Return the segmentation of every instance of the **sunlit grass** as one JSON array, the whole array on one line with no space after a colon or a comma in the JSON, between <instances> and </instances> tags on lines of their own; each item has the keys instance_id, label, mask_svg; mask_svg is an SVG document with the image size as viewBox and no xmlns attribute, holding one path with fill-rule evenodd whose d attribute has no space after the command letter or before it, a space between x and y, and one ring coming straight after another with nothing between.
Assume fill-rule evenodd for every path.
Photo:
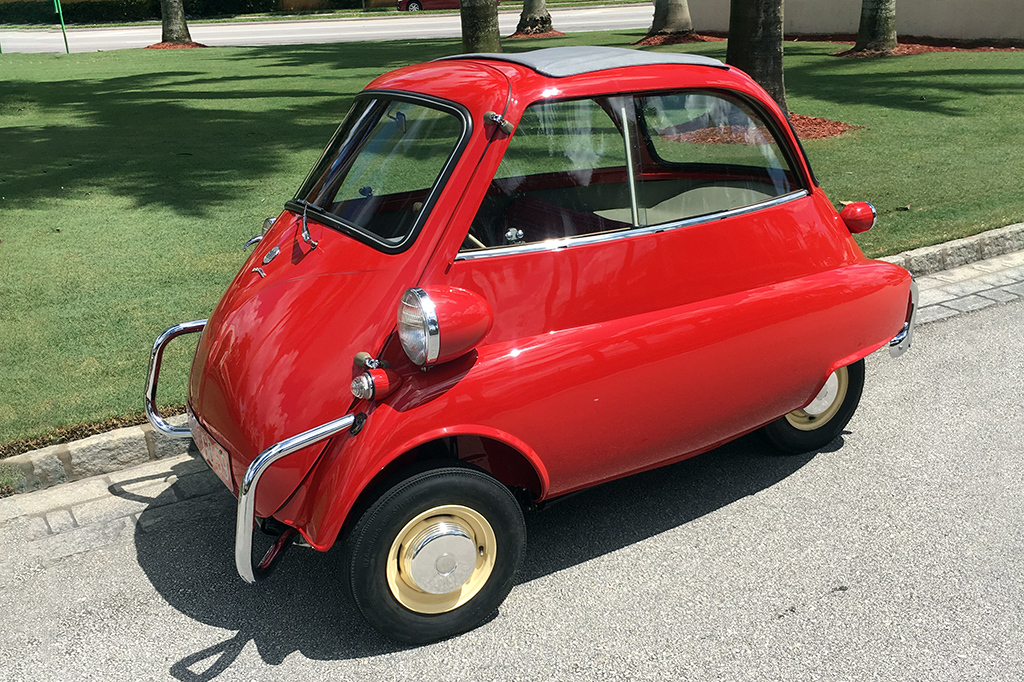
<instances>
[{"instance_id":1,"label":"sunlit grass","mask_svg":"<svg viewBox=\"0 0 1024 682\"><path fill-rule=\"evenodd\" d=\"M388 69L459 52L458 40L163 51L132 50L66 55L0 55L0 332L0 442L47 433L54 428L140 412L148 351L157 333L174 322L206 317L241 263L240 245L292 196L360 88ZM940 53L880 60L843 60L830 57L834 44L787 44L787 88L793 111L866 126L843 136L804 144L817 174L833 201L870 200L880 209L880 224L860 241L871 255L890 253L1024 220L1024 124L1024 55L1016 53ZM573 44L628 45L642 37L643 30L577 34L563 39L508 41L506 50ZM189 350L172 348L161 392L166 402L182 402ZM724 42L666 48L724 58Z\"/></svg>"}]
</instances>

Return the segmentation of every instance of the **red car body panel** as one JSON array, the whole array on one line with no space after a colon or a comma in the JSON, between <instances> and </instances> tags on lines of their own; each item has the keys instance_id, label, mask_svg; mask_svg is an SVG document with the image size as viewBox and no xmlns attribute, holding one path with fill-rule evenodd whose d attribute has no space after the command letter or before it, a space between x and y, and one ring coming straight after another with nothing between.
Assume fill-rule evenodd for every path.
<instances>
[{"instance_id":1,"label":"red car body panel","mask_svg":"<svg viewBox=\"0 0 1024 682\"><path fill-rule=\"evenodd\" d=\"M900 267L866 258L814 179L792 130L770 98L744 74L733 69L675 65L619 68L555 80L515 63L466 59L406 67L376 79L366 89L412 93L458 102L474 124L468 141L416 240L401 253L387 254L308 218L315 249L301 238L301 217L287 210L243 266L207 323L192 368L189 405L202 425L230 453L235 492L246 468L264 448L347 413L364 413L367 420L357 435L346 433L273 464L256 494L256 513L296 527L317 550L332 546L360 495L387 467L421 444L461 435L460 456L542 500L699 454L809 403L833 370L879 349L898 333L906 320L910 275ZM671 229L558 249L460 260L459 249L511 138L482 122L489 111L517 124L528 104L542 99L689 88L728 92L750 103L770 121L807 193L757 210ZM423 372L405 356L394 332L398 300L409 287L455 287L481 298L492 310L491 327L472 351ZM396 391L379 402L354 400L348 385L363 370L353 362L360 350L387 361L403 381ZM281 252L263 277L254 272L275 245Z\"/></svg>"}]
</instances>

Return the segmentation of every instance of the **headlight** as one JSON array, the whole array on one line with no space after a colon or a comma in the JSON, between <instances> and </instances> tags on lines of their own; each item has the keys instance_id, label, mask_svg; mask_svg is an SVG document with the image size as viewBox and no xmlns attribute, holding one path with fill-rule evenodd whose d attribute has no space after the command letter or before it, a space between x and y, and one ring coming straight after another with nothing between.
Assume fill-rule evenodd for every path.
<instances>
[{"instance_id":1,"label":"headlight","mask_svg":"<svg viewBox=\"0 0 1024 682\"><path fill-rule=\"evenodd\" d=\"M437 359L440 345L439 326L434 303L426 292L420 288L413 288L405 291L401 299L398 311L398 328L399 338L403 348L412 362L419 366L430 365Z\"/></svg>"},{"instance_id":2,"label":"headlight","mask_svg":"<svg viewBox=\"0 0 1024 682\"><path fill-rule=\"evenodd\" d=\"M493 322L493 314L489 305L480 295L463 289L446 286L429 286L425 288L413 288L405 291L398 306L398 331L401 345L412 362L417 366L426 367L458 358L473 349L489 331Z\"/></svg>"}]
</instances>

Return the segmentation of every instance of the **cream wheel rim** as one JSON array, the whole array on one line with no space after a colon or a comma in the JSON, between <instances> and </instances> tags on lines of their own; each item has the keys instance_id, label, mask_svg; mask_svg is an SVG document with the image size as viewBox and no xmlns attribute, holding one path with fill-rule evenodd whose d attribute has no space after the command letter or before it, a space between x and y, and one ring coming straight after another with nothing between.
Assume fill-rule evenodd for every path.
<instances>
[{"instance_id":1,"label":"cream wheel rim","mask_svg":"<svg viewBox=\"0 0 1024 682\"><path fill-rule=\"evenodd\" d=\"M804 431L813 431L825 425L837 414L845 399L849 385L849 377L847 367L842 367L835 371L826 381L824 386L806 407L791 412L786 415L786 421L795 428Z\"/></svg>"},{"instance_id":2,"label":"cream wheel rim","mask_svg":"<svg viewBox=\"0 0 1024 682\"><path fill-rule=\"evenodd\" d=\"M495 534L490 524L479 512L461 505L443 505L422 512L407 523L397 535L388 553L386 572L389 589L397 601L412 611L424 614L444 613L460 607L479 593L492 573L497 549Z\"/></svg>"}]
</instances>

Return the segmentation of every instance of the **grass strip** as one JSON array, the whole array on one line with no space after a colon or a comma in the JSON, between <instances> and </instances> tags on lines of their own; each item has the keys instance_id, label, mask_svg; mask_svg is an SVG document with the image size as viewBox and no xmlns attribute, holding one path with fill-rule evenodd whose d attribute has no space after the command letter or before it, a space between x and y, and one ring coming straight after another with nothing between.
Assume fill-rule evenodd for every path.
<instances>
[{"instance_id":1,"label":"grass strip","mask_svg":"<svg viewBox=\"0 0 1024 682\"><path fill-rule=\"evenodd\" d=\"M457 39L188 50L125 50L105 53L0 55L5 80L0 85L0 398L0 443L55 442L59 430L140 414L149 349L157 333L173 323L207 317L242 262L241 244L290 198L345 113L354 94L384 70L459 52ZM870 256L946 241L1024 219L1024 130L1019 123L1024 104L1024 54L1014 52L929 54L880 60L846 60L828 56L840 47L825 43L787 43L786 76L790 106L795 112L865 126L842 136L804 144L816 172L833 201L870 200L879 208L879 225L858 239ZM627 46L644 36L641 30L575 34L557 39L508 41L507 51L578 44ZM181 338L167 350L160 401L182 403L192 347ZM725 59L724 41L656 49L695 52Z\"/></svg>"}]
</instances>

